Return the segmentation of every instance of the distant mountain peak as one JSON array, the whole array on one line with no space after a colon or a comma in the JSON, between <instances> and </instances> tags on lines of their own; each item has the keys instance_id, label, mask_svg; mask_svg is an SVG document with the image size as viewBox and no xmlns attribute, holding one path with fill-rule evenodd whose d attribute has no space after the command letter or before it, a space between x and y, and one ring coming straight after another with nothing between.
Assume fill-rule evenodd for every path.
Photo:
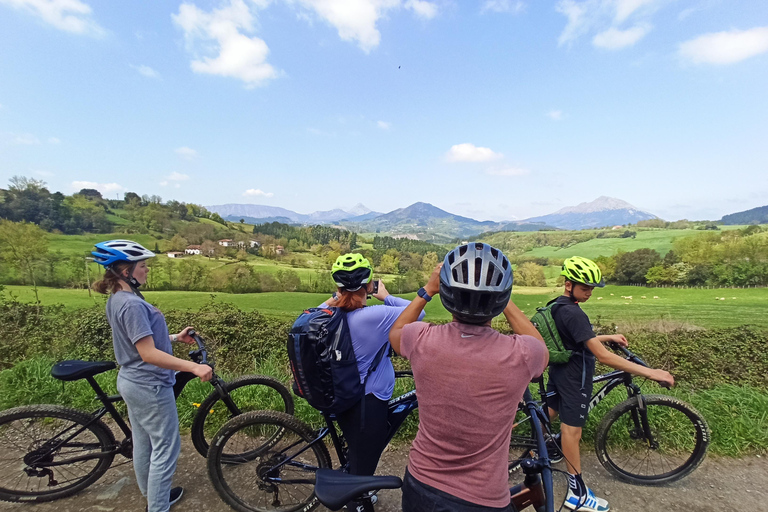
<instances>
[{"instance_id":1,"label":"distant mountain peak","mask_svg":"<svg viewBox=\"0 0 768 512\"><path fill-rule=\"evenodd\" d=\"M573 213L591 213L608 211L613 210L625 210L641 212L643 211L623 200L606 196L601 196L590 202L584 202L574 206L565 207L555 212L554 215Z\"/></svg>"},{"instance_id":2,"label":"distant mountain peak","mask_svg":"<svg viewBox=\"0 0 768 512\"><path fill-rule=\"evenodd\" d=\"M361 203L358 203L353 207L346 212L352 216L356 216L365 215L373 211Z\"/></svg>"}]
</instances>

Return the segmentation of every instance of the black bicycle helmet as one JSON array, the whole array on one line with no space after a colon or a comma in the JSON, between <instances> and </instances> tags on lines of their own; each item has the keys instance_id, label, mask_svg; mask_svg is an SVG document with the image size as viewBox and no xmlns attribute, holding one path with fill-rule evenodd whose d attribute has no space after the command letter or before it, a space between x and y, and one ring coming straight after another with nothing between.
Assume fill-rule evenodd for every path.
<instances>
[{"instance_id":1,"label":"black bicycle helmet","mask_svg":"<svg viewBox=\"0 0 768 512\"><path fill-rule=\"evenodd\" d=\"M440 297L444 307L463 323L483 324L503 312L510 298L513 281L512 268L509 261L500 250L483 243L471 243L457 247L446 255L440 274Z\"/></svg>"}]
</instances>

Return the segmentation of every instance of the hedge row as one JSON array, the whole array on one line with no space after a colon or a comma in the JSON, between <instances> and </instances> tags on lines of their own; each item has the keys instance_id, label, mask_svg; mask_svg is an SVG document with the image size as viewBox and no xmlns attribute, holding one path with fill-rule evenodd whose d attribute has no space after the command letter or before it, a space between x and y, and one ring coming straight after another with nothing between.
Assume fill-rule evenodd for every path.
<instances>
[{"instance_id":1,"label":"hedge row","mask_svg":"<svg viewBox=\"0 0 768 512\"><path fill-rule=\"evenodd\" d=\"M734 328L693 331L675 331L666 333L647 331L627 333L631 349L643 357L650 365L672 371L680 386L689 389L708 389L721 384L745 385L768 390L768 330L747 326ZM38 306L5 299L0 294L0 370L13 366L16 362L42 355L56 359L76 358L92 360L109 360L114 358L110 330L102 308L96 307L68 312L58 306ZM245 312L231 304L213 300L198 310L170 310L164 312L171 332L177 332L187 325L193 325L207 341L209 350L217 364L217 369L230 374L253 373L254 366L268 360L283 362L287 376L287 358L284 347L291 323L264 316L255 311ZM177 355L184 357L186 347L177 344ZM502 327L498 319L493 326ZM398 361L398 367L408 362Z\"/></svg>"}]
</instances>

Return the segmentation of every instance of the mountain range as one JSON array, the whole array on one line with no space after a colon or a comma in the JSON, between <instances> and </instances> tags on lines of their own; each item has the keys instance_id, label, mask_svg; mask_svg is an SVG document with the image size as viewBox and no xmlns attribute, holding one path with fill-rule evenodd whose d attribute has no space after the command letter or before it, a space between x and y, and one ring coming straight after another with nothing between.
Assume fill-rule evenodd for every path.
<instances>
[{"instance_id":1,"label":"mountain range","mask_svg":"<svg viewBox=\"0 0 768 512\"><path fill-rule=\"evenodd\" d=\"M236 222L242 219L250 223L279 222L298 224L332 224L359 232L378 233L392 236L405 235L415 236L422 240L444 242L458 238L466 238L490 231L528 231L562 229L574 230L635 223L640 220L657 218L653 214L643 211L620 199L601 196L593 201L563 208L551 214L522 220L498 222L477 220L453 214L427 203L420 202L386 213L374 212L360 203L348 211L338 209L301 214L283 208L260 205L238 204L212 205L206 207L228 220Z\"/></svg>"}]
</instances>

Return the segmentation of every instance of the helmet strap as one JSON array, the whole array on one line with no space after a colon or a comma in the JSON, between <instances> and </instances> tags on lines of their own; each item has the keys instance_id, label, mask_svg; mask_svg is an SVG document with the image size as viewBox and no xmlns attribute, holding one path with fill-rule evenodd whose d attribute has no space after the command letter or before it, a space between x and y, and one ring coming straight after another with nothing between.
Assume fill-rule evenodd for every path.
<instances>
[{"instance_id":1,"label":"helmet strap","mask_svg":"<svg viewBox=\"0 0 768 512\"><path fill-rule=\"evenodd\" d=\"M578 303L578 301L575 297L573 293L573 288L575 287L576 283L570 280L566 280L566 282L570 282L571 283L571 287L569 291L569 295L568 295L571 301L575 302L573 303Z\"/></svg>"},{"instance_id":2,"label":"helmet strap","mask_svg":"<svg viewBox=\"0 0 768 512\"><path fill-rule=\"evenodd\" d=\"M134 294L138 296L139 298L144 299L143 295L141 293L138 288L142 285L133 277L133 273L137 265L137 261L129 267L128 276L126 277L114 271L110 265L109 271L120 279L128 284Z\"/></svg>"}]
</instances>

